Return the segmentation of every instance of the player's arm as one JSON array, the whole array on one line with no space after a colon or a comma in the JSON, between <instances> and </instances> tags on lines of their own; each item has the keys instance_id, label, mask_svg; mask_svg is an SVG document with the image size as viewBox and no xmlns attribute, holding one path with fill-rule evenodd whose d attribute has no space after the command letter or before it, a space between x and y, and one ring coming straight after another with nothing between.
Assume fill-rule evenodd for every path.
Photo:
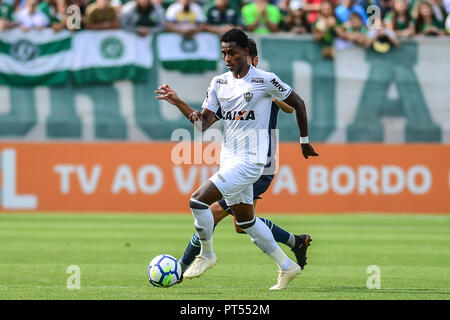
<instances>
[{"instance_id":1,"label":"player's arm","mask_svg":"<svg viewBox=\"0 0 450 320\"><path fill-rule=\"evenodd\" d=\"M296 92L292 90L288 97L283 101L293 108L295 111L296 119L300 134L300 141L303 155L307 160L309 156L319 156L314 150L312 146L309 142L308 133L308 123L305 103L301 98Z\"/></svg>"},{"instance_id":2,"label":"player's arm","mask_svg":"<svg viewBox=\"0 0 450 320\"><path fill-rule=\"evenodd\" d=\"M159 100L164 100L177 107L183 114L187 119L193 123L201 119L201 128L197 128L203 131L210 127L216 120L215 113L209 110L205 111L205 109L201 112L195 110L180 98L177 94L168 84L163 84L165 85L159 87L155 93L160 94L155 98ZM209 113L210 112L213 114L212 119Z\"/></svg>"},{"instance_id":3,"label":"player's arm","mask_svg":"<svg viewBox=\"0 0 450 320\"><path fill-rule=\"evenodd\" d=\"M273 101L283 112L288 113L292 113L296 110L290 106L283 101L277 100L279 99L274 98Z\"/></svg>"},{"instance_id":4,"label":"player's arm","mask_svg":"<svg viewBox=\"0 0 450 320\"><path fill-rule=\"evenodd\" d=\"M189 119L194 125L198 130L204 131L207 129L216 121L215 112L212 111L206 108L203 108L202 112L196 111L193 112L189 117Z\"/></svg>"}]
</instances>

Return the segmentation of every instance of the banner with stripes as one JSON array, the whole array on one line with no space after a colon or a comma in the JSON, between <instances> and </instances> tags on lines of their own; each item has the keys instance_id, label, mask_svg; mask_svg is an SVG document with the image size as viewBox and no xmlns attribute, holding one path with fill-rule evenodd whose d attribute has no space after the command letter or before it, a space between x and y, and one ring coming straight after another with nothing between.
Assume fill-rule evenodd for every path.
<instances>
[{"instance_id":1,"label":"banner with stripes","mask_svg":"<svg viewBox=\"0 0 450 320\"><path fill-rule=\"evenodd\" d=\"M157 38L157 46L158 56L163 67L168 70L175 70L187 73L198 73L216 70L217 62L221 60L220 53L220 45L218 35L207 33L201 33L197 34L192 38L187 38L178 34L170 33L162 33Z\"/></svg>"},{"instance_id":2,"label":"banner with stripes","mask_svg":"<svg viewBox=\"0 0 450 320\"><path fill-rule=\"evenodd\" d=\"M23 32L17 29L0 32L0 84L16 86L55 85L66 83L68 80L71 56L72 36L70 32L66 31L55 33L49 29L40 31L34 30L27 32Z\"/></svg>"},{"instance_id":3,"label":"banner with stripes","mask_svg":"<svg viewBox=\"0 0 450 320\"><path fill-rule=\"evenodd\" d=\"M14 29L0 33L0 85L19 86L51 86L64 84L70 81L77 85L84 85L94 83L109 83L120 80L146 81L149 70L153 64L153 58L151 46L152 36L142 37L121 30L113 31L85 31L73 33L67 31L55 32L49 29L40 31L34 30L27 32Z\"/></svg>"}]
</instances>

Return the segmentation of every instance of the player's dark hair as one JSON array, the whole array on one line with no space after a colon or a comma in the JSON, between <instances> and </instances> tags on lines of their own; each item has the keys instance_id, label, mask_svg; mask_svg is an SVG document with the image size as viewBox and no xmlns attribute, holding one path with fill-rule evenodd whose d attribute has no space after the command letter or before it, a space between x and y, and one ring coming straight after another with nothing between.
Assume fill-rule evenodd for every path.
<instances>
[{"instance_id":1,"label":"player's dark hair","mask_svg":"<svg viewBox=\"0 0 450 320\"><path fill-rule=\"evenodd\" d=\"M220 41L225 43L236 42L236 43L241 49L248 48L249 46L249 40L247 36L243 31L239 29L233 28L223 34Z\"/></svg>"},{"instance_id":2,"label":"player's dark hair","mask_svg":"<svg viewBox=\"0 0 450 320\"><path fill-rule=\"evenodd\" d=\"M248 44L249 52L249 56L253 59L257 56L258 56L257 48L256 44L254 40L250 38L248 38Z\"/></svg>"}]
</instances>

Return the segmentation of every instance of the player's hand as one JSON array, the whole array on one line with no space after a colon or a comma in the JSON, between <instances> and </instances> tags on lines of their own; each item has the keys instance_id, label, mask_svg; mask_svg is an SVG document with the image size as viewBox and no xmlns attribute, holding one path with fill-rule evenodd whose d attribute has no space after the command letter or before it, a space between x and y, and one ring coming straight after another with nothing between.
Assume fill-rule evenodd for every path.
<instances>
[{"instance_id":1,"label":"player's hand","mask_svg":"<svg viewBox=\"0 0 450 320\"><path fill-rule=\"evenodd\" d=\"M308 159L309 156L319 156L319 154L315 152L313 146L309 143L303 143L305 144L301 144L302 153L305 159Z\"/></svg>"},{"instance_id":2,"label":"player's hand","mask_svg":"<svg viewBox=\"0 0 450 320\"><path fill-rule=\"evenodd\" d=\"M168 84L163 84L165 85L160 86L157 91L154 92L160 95L155 98L159 100L164 100L174 105L178 105L176 104L180 102L180 99L177 94Z\"/></svg>"},{"instance_id":3,"label":"player's hand","mask_svg":"<svg viewBox=\"0 0 450 320\"><path fill-rule=\"evenodd\" d=\"M189 120L192 122L201 121L203 116L201 112L197 111L192 112L189 116Z\"/></svg>"}]
</instances>

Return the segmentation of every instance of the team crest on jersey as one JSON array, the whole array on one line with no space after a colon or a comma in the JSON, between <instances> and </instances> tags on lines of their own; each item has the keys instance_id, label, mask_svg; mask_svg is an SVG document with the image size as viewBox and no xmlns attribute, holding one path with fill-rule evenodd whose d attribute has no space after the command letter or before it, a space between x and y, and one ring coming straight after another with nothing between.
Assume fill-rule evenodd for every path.
<instances>
[{"instance_id":1,"label":"team crest on jersey","mask_svg":"<svg viewBox=\"0 0 450 320\"><path fill-rule=\"evenodd\" d=\"M244 93L244 98L247 103L248 103L252 100L253 96L253 93L249 92L245 92L247 93Z\"/></svg>"}]
</instances>

